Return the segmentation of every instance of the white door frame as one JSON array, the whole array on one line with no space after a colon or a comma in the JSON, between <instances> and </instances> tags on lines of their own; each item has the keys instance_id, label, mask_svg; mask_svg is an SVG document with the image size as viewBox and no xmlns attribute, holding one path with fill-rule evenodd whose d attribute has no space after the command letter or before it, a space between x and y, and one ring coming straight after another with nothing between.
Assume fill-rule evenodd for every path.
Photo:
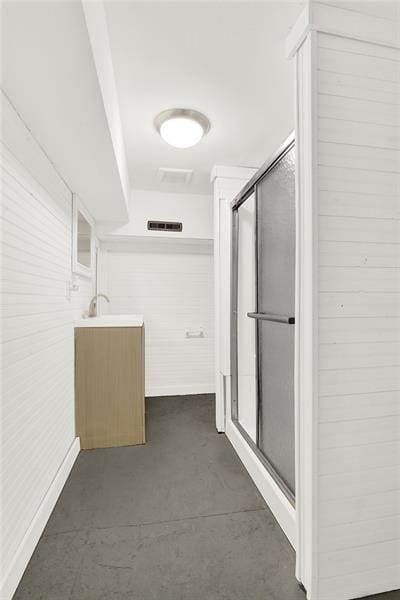
<instances>
[{"instance_id":1,"label":"white door frame","mask_svg":"<svg viewBox=\"0 0 400 600\"><path fill-rule=\"evenodd\" d=\"M257 169L242 167L231 167L217 166L212 170L211 181L214 185L214 315L215 337L215 374L216 396L216 428L218 432L225 432L227 415L230 415L230 379L231 375L230 354L230 304L231 282L231 202L249 180L256 173Z\"/></svg>"}]
</instances>

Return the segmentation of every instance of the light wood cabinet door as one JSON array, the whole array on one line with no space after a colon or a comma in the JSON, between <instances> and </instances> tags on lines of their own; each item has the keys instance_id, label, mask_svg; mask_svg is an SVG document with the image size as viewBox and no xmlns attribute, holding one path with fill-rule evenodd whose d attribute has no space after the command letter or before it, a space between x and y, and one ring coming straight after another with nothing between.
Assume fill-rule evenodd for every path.
<instances>
[{"instance_id":1,"label":"light wood cabinet door","mask_svg":"<svg viewBox=\"0 0 400 600\"><path fill-rule=\"evenodd\" d=\"M87 327L75 329L76 375L75 381L76 393L76 429L83 449L141 444L145 443L144 371L144 327Z\"/></svg>"}]
</instances>

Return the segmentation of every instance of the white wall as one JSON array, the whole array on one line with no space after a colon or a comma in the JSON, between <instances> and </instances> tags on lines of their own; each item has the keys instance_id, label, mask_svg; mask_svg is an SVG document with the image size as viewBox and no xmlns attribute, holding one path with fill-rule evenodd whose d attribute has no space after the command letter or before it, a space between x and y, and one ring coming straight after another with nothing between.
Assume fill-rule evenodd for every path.
<instances>
[{"instance_id":1,"label":"white wall","mask_svg":"<svg viewBox=\"0 0 400 600\"><path fill-rule=\"evenodd\" d=\"M95 281L96 280L78 276L74 276L73 279L74 283L78 286L77 290L71 292L71 300L70 300L73 317L74 320L78 320L88 311L91 298L95 295L96 291Z\"/></svg>"},{"instance_id":2,"label":"white wall","mask_svg":"<svg viewBox=\"0 0 400 600\"><path fill-rule=\"evenodd\" d=\"M72 197L71 193L9 103L3 98L3 127L1 148L2 168L2 209L1 232L2 283L1 348L2 352L1 479L2 498L1 507L1 598L7 600L11 597L43 529L79 449L75 436L74 401L74 338L73 319L78 305L86 300L93 286L84 281L74 300L68 298L67 286L71 278L71 241Z\"/></svg>"},{"instance_id":3,"label":"white wall","mask_svg":"<svg viewBox=\"0 0 400 600\"><path fill-rule=\"evenodd\" d=\"M113 228L106 224L101 224L97 227L97 231L101 238L111 235L116 237L123 236L144 236L177 238L213 239L213 213L212 196L193 194L179 194L140 190L133 190L129 208L130 219L128 224L117 228ZM183 233L147 231L147 220L165 221L177 221L183 223Z\"/></svg>"},{"instance_id":4,"label":"white wall","mask_svg":"<svg viewBox=\"0 0 400 600\"><path fill-rule=\"evenodd\" d=\"M322 34L317 37L320 72L318 86L319 124L319 226L320 236L319 259L320 324L319 343L320 415L319 487L320 491L320 554L321 598L374 592L400 587L400 507L398 491L400 486L400 112L400 51Z\"/></svg>"},{"instance_id":5,"label":"white wall","mask_svg":"<svg viewBox=\"0 0 400 600\"><path fill-rule=\"evenodd\" d=\"M299 128L298 132L300 220L303 224L301 292L307 307L302 319L303 352L308 358L300 370L301 422L304 439L302 461L309 461L310 477L300 480L301 490L309 489L308 498L302 497L303 538L307 537L308 551L302 556L300 572L311 599L342 600L400 588L400 165L400 48L398 3L313 3L310 12L313 31L305 29L297 55Z\"/></svg>"},{"instance_id":6,"label":"white wall","mask_svg":"<svg viewBox=\"0 0 400 600\"><path fill-rule=\"evenodd\" d=\"M171 244L166 240L162 244L138 245L134 248L103 244L101 252L99 274L99 290L110 297L110 304L103 304L101 310L113 313L135 313L144 315L146 342L146 396L163 395L209 393L214 391L213 260L210 247L196 247L195 251L191 246ZM186 331L198 332L201 328L204 332L204 338L186 338Z\"/></svg>"}]
</instances>

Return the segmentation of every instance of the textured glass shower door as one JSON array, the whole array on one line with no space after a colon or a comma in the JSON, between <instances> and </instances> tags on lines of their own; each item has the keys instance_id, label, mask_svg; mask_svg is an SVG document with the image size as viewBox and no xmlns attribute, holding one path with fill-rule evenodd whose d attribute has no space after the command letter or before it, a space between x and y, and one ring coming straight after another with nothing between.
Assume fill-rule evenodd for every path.
<instances>
[{"instance_id":1,"label":"textured glass shower door","mask_svg":"<svg viewBox=\"0 0 400 600\"><path fill-rule=\"evenodd\" d=\"M243 436L289 499L294 501L295 492L294 358L295 350L294 328L295 296L295 247L296 243L295 208L295 157L294 138L277 153L275 159L257 174L233 205L232 332L232 419Z\"/></svg>"},{"instance_id":2,"label":"textured glass shower door","mask_svg":"<svg viewBox=\"0 0 400 600\"><path fill-rule=\"evenodd\" d=\"M258 446L290 491L294 494L295 488L294 367L295 258L295 151L293 147L259 182L256 187L257 209L257 285L258 338L259 416L258 427Z\"/></svg>"}]
</instances>

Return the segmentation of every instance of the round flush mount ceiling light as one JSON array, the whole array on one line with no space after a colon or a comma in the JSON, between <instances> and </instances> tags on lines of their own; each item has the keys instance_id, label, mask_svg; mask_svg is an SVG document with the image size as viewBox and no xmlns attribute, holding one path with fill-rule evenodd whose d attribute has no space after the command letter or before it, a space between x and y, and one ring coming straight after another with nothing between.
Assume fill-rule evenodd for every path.
<instances>
[{"instance_id":1,"label":"round flush mount ceiling light","mask_svg":"<svg viewBox=\"0 0 400 600\"><path fill-rule=\"evenodd\" d=\"M177 148L188 148L193 146L199 142L206 135L210 128L210 123L206 116L199 112L191 109L170 109L160 113L156 118L154 123L157 130L164 141Z\"/></svg>"}]
</instances>

